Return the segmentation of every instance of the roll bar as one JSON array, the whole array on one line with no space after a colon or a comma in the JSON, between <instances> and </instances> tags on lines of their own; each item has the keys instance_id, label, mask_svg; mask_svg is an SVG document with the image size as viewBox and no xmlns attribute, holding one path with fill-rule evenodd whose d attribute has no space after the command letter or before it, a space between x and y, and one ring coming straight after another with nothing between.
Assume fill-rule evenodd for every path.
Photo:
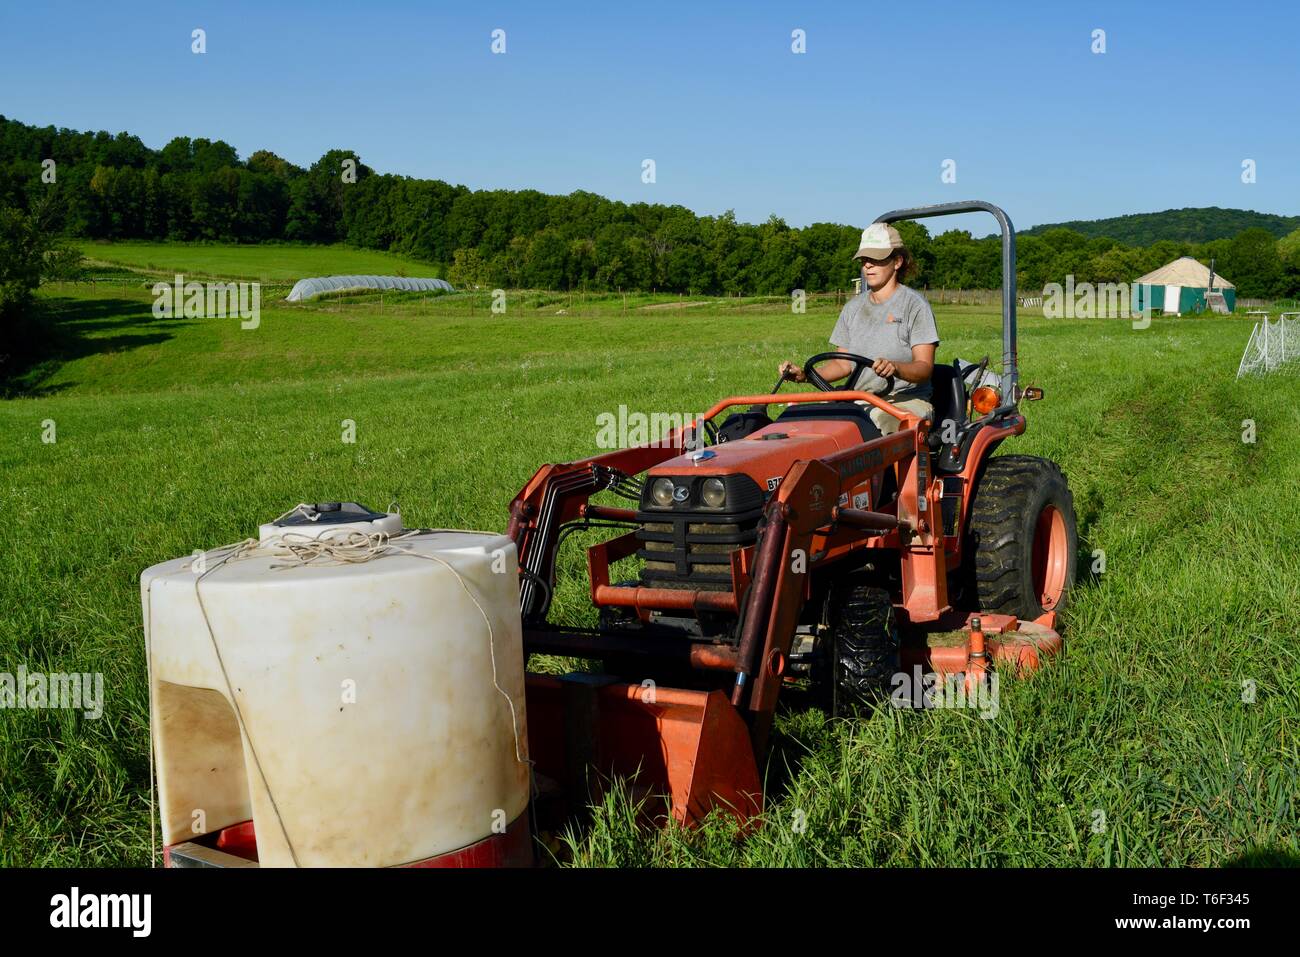
<instances>
[{"instance_id":1,"label":"roll bar","mask_svg":"<svg viewBox=\"0 0 1300 957\"><path fill-rule=\"evenodd\" d=\"M974 200L939 204L888 212L878 217L874 222L889 224L900 221L976 212L989 212L998 222L1001 230L1002 250L1003 380L1003 405L994 413L999 414L1004 410L1015 408L1018 373L1016 329L1016 265L1015 230L1008 216L999 206L983 201Z\"/></svg>"}]
</instances>

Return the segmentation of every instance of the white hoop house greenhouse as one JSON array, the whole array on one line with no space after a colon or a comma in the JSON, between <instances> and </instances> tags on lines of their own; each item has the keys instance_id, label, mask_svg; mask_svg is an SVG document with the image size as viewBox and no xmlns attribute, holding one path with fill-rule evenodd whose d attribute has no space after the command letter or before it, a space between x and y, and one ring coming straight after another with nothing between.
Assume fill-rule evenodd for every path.
<instances>
[{"instance_id":1,"label":"white hoop house greenhouse","mask_svg":"<svg viewBox=\"0 0 1300 957\"><path fill-rule=\"evenodd\" d=\"M419 278L371 275L350 275L300 279L292 288L285 301L301 301L329 292L375 290L430 291L454 291L453 287L445 280L434 278Z\"/></svg>"}]
</instances>

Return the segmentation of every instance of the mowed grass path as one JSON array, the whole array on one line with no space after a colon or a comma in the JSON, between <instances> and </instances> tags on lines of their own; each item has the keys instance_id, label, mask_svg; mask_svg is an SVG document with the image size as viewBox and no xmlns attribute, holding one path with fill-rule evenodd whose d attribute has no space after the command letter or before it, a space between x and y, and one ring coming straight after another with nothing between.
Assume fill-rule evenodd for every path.
<instances>
[{"instance_id":1,"label":"mowed grass path","mask_svg":"<svg viewBox=\"0 0 1300 957\"><path fill-rule=\"evenodd\" d=\"M292 283L302 278L333 275L394 275L441 278L441 269L434 265L382 251L359 249L342 245L292 245L252 247L238 244L118 242L83 241L77 244L84 256L95 262L118 265L134 270L169 275L180 272L191 278L213 277L264 282Z\"/></svg>"},{"instance_id":2,"label":"mowed grass path","mask_svg":"<svg viewBox=\"0 0 1300 957\"><path fill-rule=\"evenodd\" d=\"M815 299L804 316L777 302L721 300L693 308L645 308L651 298L586 300L559 295L512 294L506 315L489 313L486 298L363 298L301 306L265 304L259 329L242 331L237 320L154 320L144 288L57 287L48 291L80 343L33 397L0 402L0 506L11 532L0 558L0 671L103 671L108 701L100 721L57 710L0 712L0 864L145 865L149 860L147 696L137 576L148 564L247 537L262 522L300 501L355 499L378 508L399 500L410 525L504 529L509 501L540 464L592 454L600 412L702 410L722 395L770 390L777 361L824 351L836 305ZM1026 382L1045 387L1046 400L1027 406L1029 433L1002 451L1050 456L1064 466L1075 496L1084 551L1104 553L1105 572L1085 574L1066 617L1067 657L1027 682L1004 682L995 720L966 711L907 713L884 708L861 722L828 722L819 711L784 710L769 768L768 826L742 842L722 823L694 834L640 831L616 803L599 811L575 858L585 864L836 865L1206 865L1297 860L1300 705L1300 495L1300 380L1293 371L1236 384L1232 379L1251 324L1242 318L1159 320L1141 331L1122 321L1052 321L1023 316L1019 349ZM941 359L998 352L997 317L992 310L940 309ZM587 613L580 586L559 592L558 615L578 621ZM344 419L356 422L356 444L341 442ZM580 573L582 556L571 546L563 565ZM46 420L55 423L57 443L41 442ZM1254 422L1254 442L1243 442L1243 420Z\"/></svg>"}]
</instances>

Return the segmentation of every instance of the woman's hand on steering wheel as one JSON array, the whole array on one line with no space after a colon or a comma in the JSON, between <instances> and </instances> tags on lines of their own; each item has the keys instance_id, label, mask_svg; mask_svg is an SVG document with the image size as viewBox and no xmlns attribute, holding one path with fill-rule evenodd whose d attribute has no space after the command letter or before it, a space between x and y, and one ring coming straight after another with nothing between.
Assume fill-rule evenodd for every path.
<instances>
[{"instance_id":1,"label":"woman's hand on steering wheel","mask_svg":"<svg viewBox=\"0 0 1300 957\"><path fill-rule=\"evenodd\" d=\"M779 367L779 374L782 381L789 380L799 382L806 382L807 378L802 367L793 362L787 361L783 361Z\"/></svg>"},{"instance_id":2,"label":"woman's hand on steering wheel","mask_svg":"<svg viewBox=\"0 0 1300 957\"><path fill-rule=\"evenodd\" d=\"M869 358L855 354L843 352L829 352L816 355L807 360L802 371L808 381L821 391L829 392L851 390L865 368L873 368L879 363L889 361ZM851 364L851 370L848 374L843 385L834 385L819 374L816 365L829 360L843 360ZM892 376L881 376L887 380L886 392L892 391L894 384Z\"/></svg>"},{"instance_id":3,"label":"woman's hand on steering wheel","mask_svg":"<svg viewBox=\"0 0 1300 957\"><path fill-rule=\"evenodd\" d=\"M893 361L883 358L879 358L872 364L871 368L874 373L884 379L891 379L897 375L897 366Z\"/></svg>"}]
</instances>

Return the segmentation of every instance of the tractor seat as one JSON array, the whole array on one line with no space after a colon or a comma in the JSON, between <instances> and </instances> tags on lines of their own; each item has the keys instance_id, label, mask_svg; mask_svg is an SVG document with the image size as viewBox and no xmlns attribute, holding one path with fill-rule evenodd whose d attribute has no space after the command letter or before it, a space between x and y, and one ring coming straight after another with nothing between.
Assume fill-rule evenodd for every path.
<instances>
[{"instance_id":1,"label":"tractor seat","mask_svg":"<svg viewBox=\"0 0 1300 957\"><path fill-rule=\"evenodd\" d=\"M959 426L965 424L967 398L964 383L954 363L950 365L935 364L931 377L932 391L931 402L934 409L932 424L933 429L942 431L945 420L951 419Z\"/></svg>"}]
</instances>

